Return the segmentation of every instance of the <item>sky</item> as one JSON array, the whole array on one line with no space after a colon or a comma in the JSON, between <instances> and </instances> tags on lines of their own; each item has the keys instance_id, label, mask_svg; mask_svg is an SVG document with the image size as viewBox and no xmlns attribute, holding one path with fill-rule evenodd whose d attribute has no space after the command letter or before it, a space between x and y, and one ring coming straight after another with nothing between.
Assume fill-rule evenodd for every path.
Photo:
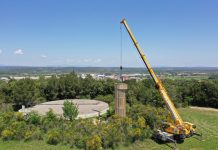
<instances>
[{"instance_id":1,"label":"sky","mask_svg":"<svg viewBox=\"0 0 218 150\"><path fill-rule=\"evenodd\" d=\"M86 0L21 0L17 1L7 0L0 0L0 65L21 66L88 66L107 67L119 67L121 63L121 58L120 54L122 48L122 63L124 67L142 67L144 66L131 40L124 27L119 25L122 18L126 19L136 38L152 66L157 67L218 67L218 0L212 0L208 1L204 0L126 0L94 0L90 1Z\"/></svg>"}]
</instances>

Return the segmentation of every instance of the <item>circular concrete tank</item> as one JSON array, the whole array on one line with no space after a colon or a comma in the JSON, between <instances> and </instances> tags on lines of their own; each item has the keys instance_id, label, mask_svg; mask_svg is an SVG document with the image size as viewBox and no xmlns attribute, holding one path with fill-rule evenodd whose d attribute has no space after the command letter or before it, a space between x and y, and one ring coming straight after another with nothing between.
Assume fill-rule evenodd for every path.
<instances>
[{"instance_id":1,"label":"circular concrete tank","mask_svg":"<svg viewBox=\"0 0 218 150\"><path fill-rule=\"evenodd\" d=\"M96 100L82 99L69 99L67 100L73 103L78 107L79 113L77 118L84 118L95 117L103 114L106 113L109 108L108 104L104 102ZM61 116L63 115L63 111L62 109L64 101L67 101L65 100L57 100L55 101L51 101L39 104L29 108L23 108L19 110L19 112L23 112L24 114L28 114L29 112L34 111L38 112L40 115L44 115L51 109L52 109L54 113Z\"/></svg>"}]
</instances>

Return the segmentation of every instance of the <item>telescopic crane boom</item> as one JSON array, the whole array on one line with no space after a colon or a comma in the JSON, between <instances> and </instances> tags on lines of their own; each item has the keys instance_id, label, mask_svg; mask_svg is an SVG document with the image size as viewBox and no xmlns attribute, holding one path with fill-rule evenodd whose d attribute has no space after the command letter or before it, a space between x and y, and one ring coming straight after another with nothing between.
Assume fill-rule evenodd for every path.
<instances>
[{"instance_id":1,"label":"telescopic crane boom","mask_svg":"<svg viewBox=\"0 0 218 150\"><path fill-rule=\"evenodd\" d=\"M173 139L184 139L185 137L189 137L195 133L195 125L194 125L191 123L187 122L183 122L183 121L174 105L169 96L166 90L161 81L156 75L153 70L146 57L135 38L125 19L124 18L121 22L125 27L129 34L140 56L149 72L152 78L155 83L155 86L156 88L160 93L170 113L174 123L167 123L167 127L161 132L165 132L173 135ZM160 138L162 138L161 136Z\"/></svg>"}]
</instances>

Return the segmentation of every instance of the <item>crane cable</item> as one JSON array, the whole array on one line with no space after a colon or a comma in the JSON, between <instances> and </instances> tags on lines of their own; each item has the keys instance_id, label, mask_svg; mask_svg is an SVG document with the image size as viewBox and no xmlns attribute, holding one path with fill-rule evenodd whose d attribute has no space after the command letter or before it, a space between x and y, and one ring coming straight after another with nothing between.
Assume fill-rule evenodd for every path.
<instances>
[{"instance_id":1,"label":"crane cable","mask_svg":"<svg viewBox=\"0 0 218 150\"><path fill-rule=\"evenodd\" d=\"M122 74L123 72L122 73L123 65L122 67L123 61L123 45L122 32L122 25L120 22L120 79L122 83L123 81Z\"/></svg>"}]
</instances>

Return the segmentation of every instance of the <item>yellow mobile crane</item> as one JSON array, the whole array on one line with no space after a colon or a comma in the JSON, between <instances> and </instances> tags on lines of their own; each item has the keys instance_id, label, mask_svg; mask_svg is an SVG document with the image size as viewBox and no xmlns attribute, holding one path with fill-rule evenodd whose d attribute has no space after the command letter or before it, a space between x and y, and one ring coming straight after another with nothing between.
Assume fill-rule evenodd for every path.
<instances>
[{"instance_id":1,"label":"yellow mobile crane","mask_svg":"<svg viewBox=\"0 0 218 150\"><path fill-rule=\"evenodd\" d=\"M183 121L175 107L161 81L156 75L153 70L146 57L135 38L127 23L125 19L124 18L121 22L125 27L129 34L135 46L150 74L155 84L156 89L159 91L171 115L172 121L173 122L168 122L164 123L164 128L158 131L156 135L156 136L159 140L166 141L171 141L175 142L177 140L183 140L187 137L189 137L195 134L198 135L200 134L195 133L195 131L196 126L194 124L187 122L183 122Z\"/></svg>"}]
</instances>

